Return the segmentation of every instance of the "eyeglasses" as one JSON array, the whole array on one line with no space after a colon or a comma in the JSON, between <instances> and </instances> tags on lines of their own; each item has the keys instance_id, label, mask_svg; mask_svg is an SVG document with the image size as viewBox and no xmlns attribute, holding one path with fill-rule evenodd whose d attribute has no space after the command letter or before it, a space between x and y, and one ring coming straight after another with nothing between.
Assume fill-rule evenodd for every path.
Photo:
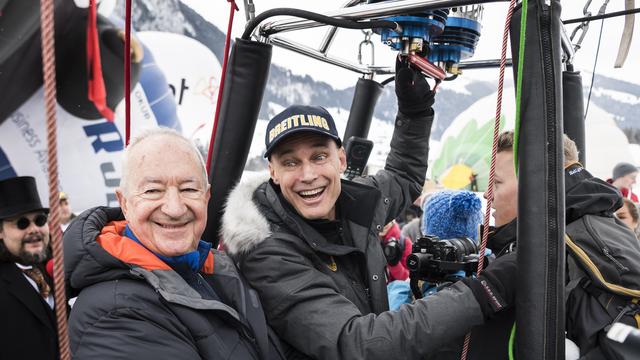
<instances>
[{"instance_id":1,"label":"eyeglasses","mask_svg":"<svg viewBox=\"0 0 640 360\"><path fill-rule=\"evenodd\" d=\"M19 218L15 223L16 223L16 227L21 230L23 230L27 229L30 225L32 221L36 226L40 227L46 224L48 220L48 218L47 214L39 214L32 220L24 216Z\"/></svg>"}]
</instances>

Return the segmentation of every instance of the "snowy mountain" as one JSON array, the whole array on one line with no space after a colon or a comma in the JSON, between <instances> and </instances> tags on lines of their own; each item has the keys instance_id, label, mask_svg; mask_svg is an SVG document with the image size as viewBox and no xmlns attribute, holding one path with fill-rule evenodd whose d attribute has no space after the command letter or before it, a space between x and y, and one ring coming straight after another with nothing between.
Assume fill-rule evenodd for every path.
<instances>
[{"instance_id":1,"label":"snowy mountain","mask_svg":"<svg viewBox=\"0 0 640 360\"><path fill-rule=\"evenodd\" d=\"M264 122L287 105L295 103L320 105L330 109L340 127L344 128L352 99L354 88L336 89L326 82L316 80L309 76L296 75L286 68L272 64L260 114L261 121L257 126L247 168L256 169L264 167L265 163L260 156L263 146ZM178 0L134 0L133 25L136 30L149 30L180 33L197 40L210 49L221 63L224 44L224 33L189 7ZM432 153L436 153L443 136L453 122L480 101L495 104L496 79L495 72L485 76L468 77L464 75L450 83L444 83L438 91L435 108L436 118L432 132ZM626 136L630 143L640 144L640 120L637 115L640 111L640 86L632 83L605 77L596 74L590 100L589 118L605 114ZM370 136L376 143L370 164L374 169L378 163L383 164L391 132L391 124L397 110L393 84L389 84L385 89L376 107ZM585 104L591 81L591 73L583 73ZM512 89L505 94L505 102L513 101L512 80L506 80L505 86ZM123 16L123 1L119 1L116 12ZM486 119L496 111L488 106ZM287 51L280 48L273 51Z\"/></svg>"}]
</instances>

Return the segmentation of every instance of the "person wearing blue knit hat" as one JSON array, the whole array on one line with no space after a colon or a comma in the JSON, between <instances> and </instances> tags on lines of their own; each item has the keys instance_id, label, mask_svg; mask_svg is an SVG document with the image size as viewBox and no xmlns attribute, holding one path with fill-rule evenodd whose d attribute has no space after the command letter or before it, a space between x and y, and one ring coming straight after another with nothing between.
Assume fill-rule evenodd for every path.
<instances>
[{"instance_id":1,"label":"person wearing blue knit hat","mask_svg":"<svg viewBox=\"0 0 640 360\"><path fill-rule=\"evenodd\" d=\"M442 239L466 237L478 243L478 230L482 220L481 208L482 206L480 198L472 192L466 191L451 191L447 190L434 193L425 203L423 209L424 213L422 221L422 233L426 235L434 235Z\"/></svg>"},{"instance_id":2,"label":"person wearing blue knit hat","mask_svg":"<svg viewBox=\"0 0 640 360\"><path fill-rule=\"evenodd\" d=\"M482 205L480 198L472 192L445 190L432 193L423 206L423 215L421 221L421 234L426 235L434 235L441 239L468 238L478 244L478 231L482 221L481 209ZM397 310L403 304L411 303L413 299L408 282L393 281L388 286L388 293L390 309ZM424 288L425 296L435 294L437 287ZM465 277L463 272L460 277ZM459 275L453 273L454 277Z\"/></svg>"}]
</instances>

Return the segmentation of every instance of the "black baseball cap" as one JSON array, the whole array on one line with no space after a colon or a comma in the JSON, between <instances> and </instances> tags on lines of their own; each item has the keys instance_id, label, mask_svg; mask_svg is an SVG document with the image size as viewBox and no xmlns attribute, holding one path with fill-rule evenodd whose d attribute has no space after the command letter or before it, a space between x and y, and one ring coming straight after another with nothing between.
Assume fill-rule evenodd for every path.
<instances>
[{"instance_id":1,"label":"black baseball cap","mask_svg":"<svg viewBox=\"0 0 640 360\"><path fill-rule=\"evenodd\" d=\"M292 134L302 132L311 132L327 136L331 138L336 142L339 147L342 144L333 119L327 110L319 106L312 106L294 105L287 108L283 111L272 118L268 123L265 136L265 145L266 149L264 157L268 158L276 147L283 139Z\"/></svg>"}]
</instances>

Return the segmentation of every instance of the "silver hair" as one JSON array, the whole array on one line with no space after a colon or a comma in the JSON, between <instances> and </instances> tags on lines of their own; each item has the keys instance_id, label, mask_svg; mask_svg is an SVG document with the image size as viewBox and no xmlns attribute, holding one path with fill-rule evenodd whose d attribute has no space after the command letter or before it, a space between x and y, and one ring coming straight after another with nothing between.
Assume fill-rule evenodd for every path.
<instances>
[{"instance_id":1,"label":"silver hair","mask_svg":"<svg viewBox=\"0 0 640 360\"><path fill-rule=\"evenodd\" d=\"M208 185L208 177L204 160L200 152L193 142L175 130L169 128L158 127L143 130L141 133L134 137L124 151L122 160L121 173L120 188L126 195L128 186L127 182L129 177L129 172L128 165L132 151L137 145L146 140L157 137L170 137L179 141L188 146L196 158L202 170L203 183Z\"/></svg>"}]
</instances>

